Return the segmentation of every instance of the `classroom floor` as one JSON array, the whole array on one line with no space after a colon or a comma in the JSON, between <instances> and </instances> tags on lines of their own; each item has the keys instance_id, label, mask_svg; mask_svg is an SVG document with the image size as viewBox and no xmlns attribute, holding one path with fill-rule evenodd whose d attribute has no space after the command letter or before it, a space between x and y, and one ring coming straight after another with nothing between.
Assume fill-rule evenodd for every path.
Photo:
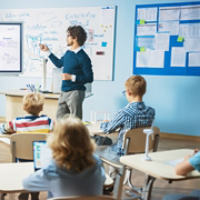
<instances>
[{"instance_id":1,"label":"classroom floor","mask_svg":"<svg viewBox=\"0 0 200 200\"><path fill-rule=\"evenodd\" d=\"M170 185L167 181L161 180L156 180L154 183L151 200L161 200L163 196L169 193L175 193L173 192L184 193L189 193L194 189L200 189L200 179L195 179L197 180L190 180L178 182L174 182ZM191 149L200 148L200 143L195 141L182 140L172 139L161 138L159 143L159 147L158 150L161 151L173 149L180 149L185 148ZM11 162L11 157L8 146L7 146L1 142L0 143L0 163L7 162ZM133 171L132 179L133 184L138 187L141 188L143 184L145 179L145 175L142 173L136 170ZM40 200L45 200L47 196L46 197L46 192L41 192L40 195ZM16 194L14 199L18 199L18 194ZM124 192L123 197L129 197L125 195L125 189ZM8 200L8 196L4 199ZM125 185L124 189L128 187L126 186ZM29 200L31 199L30 197Z\"/></svg>"}]
</instances>

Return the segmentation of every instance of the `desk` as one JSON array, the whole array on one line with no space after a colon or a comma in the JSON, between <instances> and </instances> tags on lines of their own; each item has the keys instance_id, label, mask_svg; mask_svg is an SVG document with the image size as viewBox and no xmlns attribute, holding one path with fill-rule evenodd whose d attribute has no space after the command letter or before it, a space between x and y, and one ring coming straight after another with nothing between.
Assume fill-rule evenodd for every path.
<instances>
[{"instance_id":1,"label":"desk","mask_svg":"<svg viewBox=\"0 0 200 200\"><path fill-rule=\"evenodd\" d=\"M11 193L21 192L25 192L25 191L22 185L22 180L34 172L33 164L32 162L30 163L12 163L0 164L0 178L1 176L0 183L0 196L2 200L4 199L3 195L1 194L5 193L9 193L9 199L13 199L14 198Z\"/></svg>"},{"instance_id":2,"label":"desk","mask_svg":"<svg viewBox=\"0 0 200 200\"><path fill-rule=\"evenodd\" d=\"M26 90L9 90L11 91L0 92L0 94L2 94L6 96L6 120L7 122L12 120L16 118L16 117L23 116L27 115L27 113L23 110L22 103L23 96L27 94L29 92ZM56 121L56 114L58 106L58 101L60 94L46 94L44 93L45 100L43 110L41 113L46 115L50 118ZM86 96L85 98L92 96L92 93L88 92L86 92Z\"/></svg>"},{"instance_id":3,"label":"desk","mask_svg":"<svg viewBox=\"0 0 200 200\"><path fill-rule=\"evenodd\" d=\"M191 155L193 154L193 150L187 149L183 149L179 150L175 150L165 151L159 152L149 153L149 155L152 159L152 161L146 161L142 160L142 159L145 154L123 156L120 158L120 162L129 167L132 168L136 169L149 175L147 178L146 184L144 185L143 189L142 198L146 200L146 199L149 200L151 195L151 191L155 180L158 179L166 180L171 182L174 181L180 181L190 179L200 178L200 174L198 171L194 171L183 176L177 175L175 173L174 167L170 165L165 163L167 161L179 159L184 157L187 155Z\"/></svg>"}]
</instances>

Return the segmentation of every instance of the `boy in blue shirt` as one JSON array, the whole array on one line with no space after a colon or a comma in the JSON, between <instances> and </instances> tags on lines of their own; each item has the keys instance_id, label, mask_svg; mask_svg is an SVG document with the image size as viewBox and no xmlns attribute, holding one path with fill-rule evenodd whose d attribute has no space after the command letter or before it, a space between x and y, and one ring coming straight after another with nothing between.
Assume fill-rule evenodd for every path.
<instances>
[{"instance_id":1,"label":"boy in blue shirt","mask_svg":"<svg viewBox=\"0 0 200 200\"><path fill-rule=\"evenodd\" d=\"M184 175L194 170L198 170L200 173L200 152L199 150L195 150L193 156L189 155L188 155L184 158L183 162L180 163L176 165L175 170L176 174L179 175ZM165 200L199 200L200 198L200 190L193 190L189 195L181 194L171 194L167 195L162 199Z\"/></svg>"},{"instance_id":2,"label":"boy in blue shirt","mask_svg":"<svg viewBox=\"0 0 200 200\"><path fill-rule=\"evenodd\" d=\"M142 99L146 91L146 80L141 76L135 75L137 76L131 76L125 83L125 90L123 93L126 97L129 102L129 104L124 108L118 111L113 120L109 121L105 121L102 123L100 128L102 129L104 133L109 133L113 132L117 129L119 128L119 132L118 139L117 143L112 144L110 147L101 147L97 148L96 152L99 156L104 158L113 162L119 162L119 160L120 156L124 155L124 150L122 149L123 137L126 132L131 129L143 127L149 127L151 126L155 116L155 111L153 108L146 106Z\"/></svg>"}]
</instances>

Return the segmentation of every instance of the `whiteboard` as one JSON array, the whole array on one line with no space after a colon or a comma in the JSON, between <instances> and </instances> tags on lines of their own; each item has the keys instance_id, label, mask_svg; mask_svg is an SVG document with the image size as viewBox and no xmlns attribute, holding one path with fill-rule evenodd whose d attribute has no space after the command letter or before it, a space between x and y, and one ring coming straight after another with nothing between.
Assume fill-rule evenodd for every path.
<instances>
[{"instance_id":1,"label":"whiteboard","mask_svg":"<svg viewBox=\"0 0 200 200\"><path fill-rule=\"evenodd\" d=\"M66 31L69 26L80 25L87 31L88 38L83 48L91 59L94 73L94 80L112 80L113 68L113 51L114 41L115 19L115 7L92 7L70 8L44 9L0 9L0 17L2 21L24 21L24 35L23 39L25 52L23 60L24 68L24 76L35 77L41 77L42 75L41 58L45 57L44 52L40 51L39 44L42 43L47 44L52 52L56 54L56 56L60 57L67 51L66 42ZM52 70L55 66L48 60L47 67L47 77L52 77Z\"/></svg>"},{"instance_id":2,"label":"whiteboard","mask_svg":"<svg viewBox=\"0 0 200 200\"><path fill-rule=\"evenodd\" d=\"M5 23L0 22L0 73L7 73L5 74L12 73L21 73L22 71L22 34L23 24L18 22L18 23L7 22Z\"/></svg>"}]
</instances>

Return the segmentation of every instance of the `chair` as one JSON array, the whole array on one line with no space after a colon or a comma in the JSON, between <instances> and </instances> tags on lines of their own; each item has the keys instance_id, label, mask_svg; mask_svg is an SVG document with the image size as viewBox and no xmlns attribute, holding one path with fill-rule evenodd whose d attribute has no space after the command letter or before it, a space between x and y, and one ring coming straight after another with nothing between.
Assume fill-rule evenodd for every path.
<instances>
[{"instance_id":1,"label":"chair","mask_svg":"<svg viewBox=\"0 0 200 200\"><path fill-rule=\"evenodd\" d=\"M124 150L124 155L134 154L139 153L145 153L146 136L143 132L144 129L151 129L151 127L145 127L147 128L142 128L132 129L126 132L124 136L124 140L122 146L122 147ZM159 139L159 135L160 131L159 128L155 127L153 127L154 134L153 138L155 139L152 139L151 135L149 138L149 151L155 152L156 151L157 151ZM122 164L118 163L112 162L101 157L101 160L105 163L117 169L120 179L123 179L125 171L125 168ZM132 169L128 168L126 168L127 172L127 177L126 175L124 183L123 180L118 180L121 181L117 183L118 185L122 183L123 181L124 185L127 181L132 191L134 191L141 194L142 192L142 190L135 187L133 185L131 181ZM115 185L114 191L114 195L116 195L116 190L117 192L118 199L120 198L122 190L122 184L121 187L117 188L116 187ZM132 193L128 193L129 195ZM121 173L120 171L121 169Z\"/></svg>"},{"instance_id":2,"label":"chair","mask_svg":"<svg viewBox=\"0 0 200 200\"><path fill-rule=\"evenodd\" d=\"M47 136L47 134L31 133L16 133L18 134L13 134L10 138L10 148L12 156L12 162L16 162L16 158L19 158L29 160L33 160L33 151L32 142L36 140L46 140Z\"/></svg>"},{"instance_id":3,"label":"chair","mask_svg":"<svg viewBox=\"0 0 200 200\"><path fill-rule=\"evenodd\" d=\"M86 196L88 197L84 196L86 197L66 197L52 198L48 200L116 200L112 197L106 196Z\"/></svg>"}]
</instances>

